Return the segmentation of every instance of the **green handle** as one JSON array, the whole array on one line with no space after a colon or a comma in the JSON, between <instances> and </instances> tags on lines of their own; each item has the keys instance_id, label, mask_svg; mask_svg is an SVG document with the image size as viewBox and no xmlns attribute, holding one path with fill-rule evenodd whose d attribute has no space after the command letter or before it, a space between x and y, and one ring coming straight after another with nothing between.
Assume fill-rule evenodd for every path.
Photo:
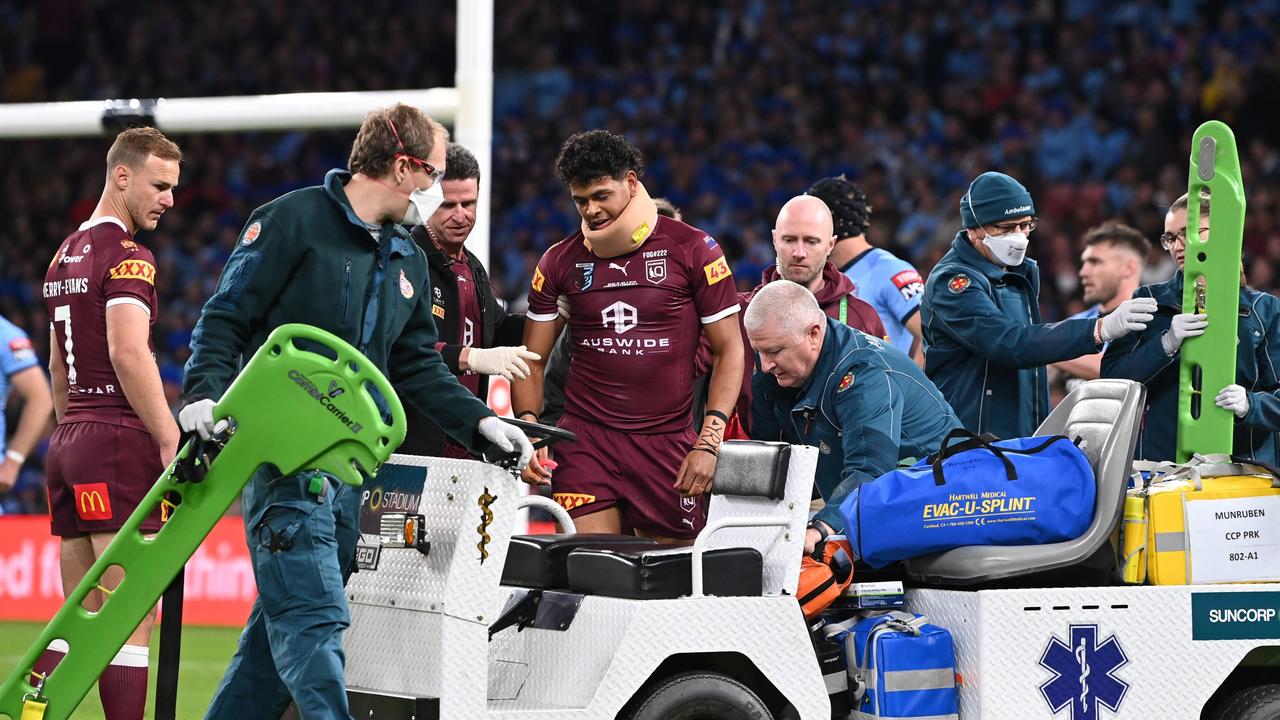
<instances>
[{"instance_id":1,"label":"green handle","mask_svg":"<svg viewBox=\"0 0 1280 720\"><path fill-rule=\"evenodd\" d=\"M1237 324L1245 199L1236 142L1230 127L1219 121L1207 121L1193 135L1188 188L1187 236L1184 265L1183 312L1205 312L1210 320L1203 336L1189 338L1182 344L1180 354L1177 462L1186 462L1193 454L1232 453L1234 416L1213 403L1219 389L1236 382ZM1208 188L1212 213L1208 240L1199 237L1201 190Z\"/></svg>"},{"instance_id":2,"label":"green handle","mask_svg":"<svg viewBox=\"0 0 1280 720\"><path fill-rule=\"evenodd\" d=\"M386 377L365 357L343 340L311 326L292 324L274 330L215 407L215 418L232 418L236 429L209 467L203 483L176 483L172 462L116 536L0 688L0 717L21 718L24 697L37 689L29 683L29 672L49 642L58 637L68 642L69 652L45 681L40 692L48 701L44 720L60 720L69 717L140 622L259 467L269 463L288 476L307 469L327 472L354 486L373 475L405 438L406 424L403 408ZM126 575L96 614L85 610L81 604L111 565L121 566ZM143 538L138 526L166 496L177 499L169 519L154 538ZM181 458L193 449L190 443L178 452Z\"/></svg>"}]
</instances>

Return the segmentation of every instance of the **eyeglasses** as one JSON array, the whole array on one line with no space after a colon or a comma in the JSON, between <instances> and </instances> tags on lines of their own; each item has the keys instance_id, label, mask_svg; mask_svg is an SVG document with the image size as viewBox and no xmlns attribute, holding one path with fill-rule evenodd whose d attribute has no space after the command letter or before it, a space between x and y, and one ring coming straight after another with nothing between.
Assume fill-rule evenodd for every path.
<instances>
[{"instance_id":1,"label":"eyeglasses","mask_svg":"<svg viewBox=\"0 0 1280 720\"><path fill-rule=\"evenodd\" d=\"M428 175L433 184L438 183L444 174L444 170L439 170L426 161L408 153L393 121L387 117L387 123L401 150L394 156L398 158L402 157L414 164L422 168Z\"/></svg>"},{"instance_id":2,"label":"eyeglasses","mask_svg":"<svg viewBox=\"0 0 1280 720\"><path fill-rule=\"evenodd\" d=\"M1185 248L1187 237L1187 228L1185 226L1175 233L1166 232L1161 234L1160 239L1162 248L1167 251L1172 249L1175 244L1181 242ZM1205 235L1209 229L1208 227L1201 227L1199 233L1202 240L1206 239Z\"/></svg>"},{"instance_id":3,"label":"eyeglasses","mask_svg":"<svg viewBox=\"0 0 1280 720\"><path fill-rule=\"evenodd\" d=\"M1038 222L1038 218L1034 217L1026 221L994 224L990 226L999 231L999 234L1005 234L1013 232L1021 232L1025 234L1029 234L1037 228Z\"/></svg>"}]
</instances>

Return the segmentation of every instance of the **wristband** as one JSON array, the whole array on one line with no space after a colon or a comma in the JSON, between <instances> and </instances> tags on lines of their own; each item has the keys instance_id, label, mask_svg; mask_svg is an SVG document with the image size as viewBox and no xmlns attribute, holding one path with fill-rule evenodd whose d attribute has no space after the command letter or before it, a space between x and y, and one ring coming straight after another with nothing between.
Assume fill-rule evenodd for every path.
<instances>
[{"instance_id":1,"label":"wristband","mask_svg":"<svg viewBox=\"0 0 1280 720\"><path fill-rule=\"evenodd\" d=\"M716 417L720 419L727 425L729 421L729 417L725 413L715 410L708 410L704 412L704 416L709 416Z\"/></svg>"},{"instance_id":2,"label":"wristband","mask_svg":"<svg viewBox=\"0 0 1280 720\"><path fill-rule=\"evenodd\" d=\"M1103 319L1099 317L1096 322L1093 334L1096 347L1100 347L1105 344L1101 335L1101 331Z\"/></svg>"},{"instance_id":3,"label":"wristband","mask_svg":"<svg viewBox=\"0 0 1280 720\"><path fill-rule=\"evenodd\" d=\"M816 530L820 533L819 543L827 540L831 534L826 528L826 524L816 520L811 520L807 525L808 528Z\"/></svg>"},{"instance_id":4,"label":"wristband","mask_svg":"<svg viewBox=\"0 0 1280 720\"><path fill-rule=\"evenodd\" d=\"M18 451L11 448L5 451L5 457L21 465L21 464L25 463L26 456Z\"/></svg>"}]
</instances>

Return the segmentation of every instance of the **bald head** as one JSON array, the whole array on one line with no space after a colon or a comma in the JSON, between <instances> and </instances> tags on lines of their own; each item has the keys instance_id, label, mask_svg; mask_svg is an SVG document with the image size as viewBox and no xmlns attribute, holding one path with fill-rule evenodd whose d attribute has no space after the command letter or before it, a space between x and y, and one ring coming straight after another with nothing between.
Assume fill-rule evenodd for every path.
<instances>
[{"instance_id":1,"label":"bald head","mask_svg":"<svg viewBox=\"0 0 1280 720\"><path fill-rule=\"evenodd\" d=\"M761 371L773 375L781 387L801 387L808 382L819 357L826 329L826 318L812 293L802 286L790 281L780 279L766 285L756 292L745 312L743 322L752 348L759 356Z\"/></svg>"},{"instance_id":2,"label":"bald head","mask_svg":"<svg viewBox=\"0 0 1280 720\"><path fill-rule=\"evenodd\" d=\"M773 232L773 239L777 260L777 266L780 277L804 286L811 292L816 293L823 285L823 270L835 243L832 215L826 204L819 198L808 195L795 196L783 206L777 218Z\"/></svg>"}]
</instances>

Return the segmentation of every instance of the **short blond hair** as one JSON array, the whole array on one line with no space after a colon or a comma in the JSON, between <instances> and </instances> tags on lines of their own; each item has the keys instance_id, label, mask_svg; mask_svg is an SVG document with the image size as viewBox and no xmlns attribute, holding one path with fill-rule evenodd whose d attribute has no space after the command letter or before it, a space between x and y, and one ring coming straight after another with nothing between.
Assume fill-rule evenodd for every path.
<instances>
[{"instance_id":1,"label":"short blond hair","mask_svg":"<svg viewBox=\"0 0 1280 720\"><path fill-rule=\"evenodd\" d=\"M382 177L389 172L398 153L403 153L424 160L431 154L437 141L448 142L449 133L446 128L415 107L401 103L397 103L388 107L375 109L366 114L354 140L348 162L348 170L371 177Z\"/></svg>"},{"instance_id":2,"label":"short blond hair","mask_svg":"<svg viewBox=\"0 0 1280 720\"><path fill-rule=\"evenodd\" d=\"M133 170L141 168L149 156L153 155L160 159L181 162L183 157L179 146L154 127L138 127L124 130L117 135L106 156L106 163L108 172L119 165L123 165Z\"/></svg>"}]
</instances>

